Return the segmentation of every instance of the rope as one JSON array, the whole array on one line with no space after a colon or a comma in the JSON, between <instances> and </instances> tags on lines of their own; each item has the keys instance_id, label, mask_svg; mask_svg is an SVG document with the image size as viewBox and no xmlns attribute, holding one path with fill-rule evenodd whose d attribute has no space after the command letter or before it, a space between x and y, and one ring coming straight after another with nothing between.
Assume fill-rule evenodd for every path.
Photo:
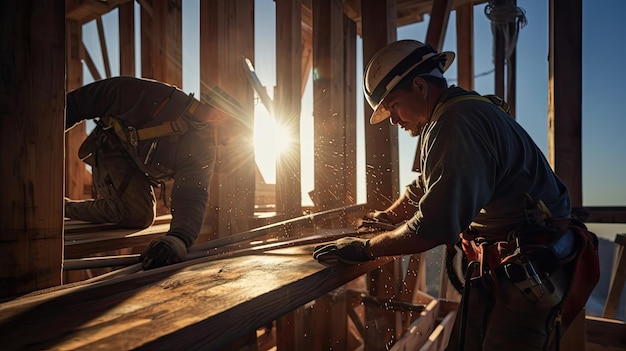
<instances>
[{"instance_id":1,"label":"rope","mask_svg":"<svg viewBox=\"0 0 626 351\"><path fill-rule=\"evenodd\" d=\"M491 22L492 33L495 34L495 31L499 29L502 33L505 40L505 51L506 59L509 60L512 55L517 43L519 30L528 24L524 9L516 6L514 0L489 0L489 1L484 10L486 16ZM514 26L514 31L512 32L509 30L510 26Z\"/></svg>"}]
</instances>

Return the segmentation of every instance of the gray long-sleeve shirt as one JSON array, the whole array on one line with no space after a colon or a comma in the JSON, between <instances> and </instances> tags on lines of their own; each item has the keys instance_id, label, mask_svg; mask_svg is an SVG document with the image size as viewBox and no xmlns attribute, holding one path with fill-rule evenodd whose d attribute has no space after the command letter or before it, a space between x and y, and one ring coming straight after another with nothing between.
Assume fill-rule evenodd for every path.
<instances>
[{"instance_id":1,"label":"gray long-sleeve shirt","mask_svg":"<svg viewBox=\"0 0 626 351\"><path fill-rule=\"evenodd\" d=\"M502 239L512 230L520 229L525 219L525 195L530 194L534 199L542 199L555 218L569 218L571 207L568 190L552 170L544 155L528 134L512 117L490 102L473 100L462 100L451 104L434 120L425 127L420 139L421 150L420 154L421 176L407 188L406 196L419 203L418 210L408 222L408 226L424 239L452 243L457 242L459 233L469 227L479 232L481 236ZM452 87L444 92L438 103L444 103L455 97L466 94L478 94L456 87Z\"/></svg>"}]
</instances>

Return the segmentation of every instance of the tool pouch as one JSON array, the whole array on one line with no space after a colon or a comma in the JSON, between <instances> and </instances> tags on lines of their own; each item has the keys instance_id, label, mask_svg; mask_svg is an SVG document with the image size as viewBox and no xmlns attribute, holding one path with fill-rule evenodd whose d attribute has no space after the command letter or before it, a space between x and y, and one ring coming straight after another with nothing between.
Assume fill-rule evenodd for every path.
<instances>
[{"instance_id":1,"label":"tool pouch","mask_svg":"<svg viewBox=\"0 0 626 351\"><path fill-rule=\"evenodd\" d=\"M575 234L578 244L575 261L572 264L572 278L562 303L562 326L561 331L564 332L585 305L588 299L599 280L600 272L598 250L598 239L596 235L588 230L582 223L572 225L568 228Z\"/></svg>"}]
</instances>

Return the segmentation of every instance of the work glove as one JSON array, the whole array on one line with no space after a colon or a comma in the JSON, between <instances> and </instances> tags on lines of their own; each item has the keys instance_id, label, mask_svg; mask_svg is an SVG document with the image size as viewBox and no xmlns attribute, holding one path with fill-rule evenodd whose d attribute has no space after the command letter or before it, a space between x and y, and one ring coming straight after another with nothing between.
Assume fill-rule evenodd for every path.
<instances>
[{"instance_id":1,"label":"work glove","mask_svg":"<svg viewBox=\"0 0 626 351\"><path fill-rule=\"evenodd\" d=\"M393 224L391 216L385 211L381 211L375 210L374 212L370 212L366 214L363 216L363 220L365 220L381 222L389 224Z\"/></svg>"},{"instance_id":2,"label":"work glove","mask_svg":"<svg viewBox=\"0 0 626 351\"><path fill-rule=\"evenodd\" d=\"M179 238L175 236L168 235L152 240L141 256L142 266L143 270L147 270L164 266L180 262L184 260L187 253L187 249L185 243Z\"/></svg>"},{"instance_id":3,"label":"work glove","mask_svg":"<svg viewBox=\"0 0 626 351\"><path fill-rule=\"evenodd\" d=\"M390 231L395 229L396 227L393 223L390 216L387 212L383 211L373 211L375 212L370 212L364 215L361 219L357 220L357 231L360 233L366 233L376 231Z\"/></svg>"},{"instance_id":4,"label":"work glove","mask_svg":"<svg viewBox=\"0 0 626 351\"><path fill-rule=\"evenodd\" d=\"M375 259L366 252L369 245L369 239L364 239L353 237L346 237L337 240L337 241L319 245L314 248L313 258L322 264L327 265L332 265L340 262L350 264L355 264Z\"/></svg>"}]
</instances>

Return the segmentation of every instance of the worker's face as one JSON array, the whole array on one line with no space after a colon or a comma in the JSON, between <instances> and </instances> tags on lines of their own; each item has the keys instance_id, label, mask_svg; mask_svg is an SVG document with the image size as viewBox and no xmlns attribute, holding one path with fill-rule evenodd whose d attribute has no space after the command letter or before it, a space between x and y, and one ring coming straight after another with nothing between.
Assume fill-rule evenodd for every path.
<instances>
[{"instance_id":1,"label":"worker's face","mask_svg":"<svg viewBox=\"0 0 626 351\"><path fill-rule=\"evenodd\" d=\"M428 101L428 84L421 78L417 77L414 79L410 90L404 89L397 89L391 92L384 101L384 106L390 113L390 124L397 125L408 132L413 136L418 136L428 119L430 112Z\"/></svg>"}]
</instances>

